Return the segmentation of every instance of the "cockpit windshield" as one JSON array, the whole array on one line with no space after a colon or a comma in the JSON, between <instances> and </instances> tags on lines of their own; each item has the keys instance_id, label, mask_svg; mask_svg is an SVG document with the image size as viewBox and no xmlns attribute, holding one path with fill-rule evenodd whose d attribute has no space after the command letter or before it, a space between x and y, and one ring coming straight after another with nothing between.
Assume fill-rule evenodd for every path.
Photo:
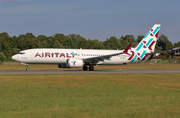
<instances>
[{"instance_id":1,"label":"cockpit windshield","mask_svg":"<svg viewBox=\"0 0 180 118\"><path fill-rule=\"evenodd\" d=\"M26 53L24 52L20 52L17 54L21 54L22 55Z\"/></svg>"}]
</instances>

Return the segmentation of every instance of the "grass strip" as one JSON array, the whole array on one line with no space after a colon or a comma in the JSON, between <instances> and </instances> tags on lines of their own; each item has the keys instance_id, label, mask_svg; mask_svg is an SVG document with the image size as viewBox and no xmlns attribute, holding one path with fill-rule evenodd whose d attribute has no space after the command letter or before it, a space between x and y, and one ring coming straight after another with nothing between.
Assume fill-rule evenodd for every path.
<instances>
[{"instance_id":1,"label":"grass strip","mask_svg":"<svg viewBox=\"0 0 180 118\"><path fill-rule=\"evenodd\" d=\"M173 118L180 117L180 74L92 74L87 74L83 75L20 75L10 76L12 75L4 76L0 76L0 117L10 118L29 117L41 117L46 118L53 117L63 117L67 118L76 117L95 117L99 118L106 117L146 117L150 118L159 117L175 117Z\"/></svg>"}]
</instances>

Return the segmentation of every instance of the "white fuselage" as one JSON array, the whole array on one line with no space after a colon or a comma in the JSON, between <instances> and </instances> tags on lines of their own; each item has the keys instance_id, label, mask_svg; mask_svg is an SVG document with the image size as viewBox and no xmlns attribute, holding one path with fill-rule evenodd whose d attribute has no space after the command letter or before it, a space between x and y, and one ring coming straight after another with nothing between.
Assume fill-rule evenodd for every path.
<instances>
[{"instance_id":1,"label":"white fuselage","mask_svg":"<svg viewBox=\"0 0 180 118\"><path fill-rule=\"evenodd\" d=\"M69 59L82 59L82 60L87 58L103 56L110 54L112 54L122 52L122 50L101 50L83 49L30 49L22 51L21 52L13 56L12 59L22 63L31 64L65 64L68 58ZM108 59L104 59L103 61L99 61L98 65L116 65L125 64L130 62L128 59L130 56L126 54L122 54L120 55L112 56L112 57Z\"/></svg>"}]
</instances>

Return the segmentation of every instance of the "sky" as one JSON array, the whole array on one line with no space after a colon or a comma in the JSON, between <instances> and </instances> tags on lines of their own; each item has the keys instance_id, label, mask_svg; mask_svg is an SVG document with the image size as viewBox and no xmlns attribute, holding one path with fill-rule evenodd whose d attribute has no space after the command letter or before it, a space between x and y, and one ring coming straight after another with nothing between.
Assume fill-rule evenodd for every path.
<instances>
[{"instance_id":1,"label":"sky","mask_svg":"<svg viewBox=\"0 0 180 118\"><path fill-rule=\"evenodd\" d=\"M28 32L32 33L36 36L41 35L52 36L57 33L61 33L66 35L73 34L79 34L87 39L97 39L100 41L104 41L112 36L119 38L122 36L133 34L136 39L138 35L146 35L149 30L151 29L154 24L161 24L160 36L162 34L167 36L169 40L173 43L177 43L180 39L180 0L0 0L0 33L7 32L11 36L18 36L21 34L25 34Z\"/></svg>"}]
</instances>

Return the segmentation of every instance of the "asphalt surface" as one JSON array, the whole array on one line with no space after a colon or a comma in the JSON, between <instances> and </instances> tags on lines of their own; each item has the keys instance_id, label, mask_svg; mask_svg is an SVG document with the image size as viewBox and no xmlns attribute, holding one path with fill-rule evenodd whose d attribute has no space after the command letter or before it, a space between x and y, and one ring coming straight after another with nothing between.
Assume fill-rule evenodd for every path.
<instances>
[{"instance_id":1,"label":"asphalt surface","mask_svg":"<svg viewBox=\"0 0 180 118\"><path fill-rule=\"evenodd\" d=\"M0 75L55 75L72 74L131 74L148 73L180 73L180 68L178 69L124 69L108 70L97 70L91 71L75 70L31 70L27 71L23 70L11 71L12 70L6 71L0 71Z\"/></svg>"}]
</instances>

